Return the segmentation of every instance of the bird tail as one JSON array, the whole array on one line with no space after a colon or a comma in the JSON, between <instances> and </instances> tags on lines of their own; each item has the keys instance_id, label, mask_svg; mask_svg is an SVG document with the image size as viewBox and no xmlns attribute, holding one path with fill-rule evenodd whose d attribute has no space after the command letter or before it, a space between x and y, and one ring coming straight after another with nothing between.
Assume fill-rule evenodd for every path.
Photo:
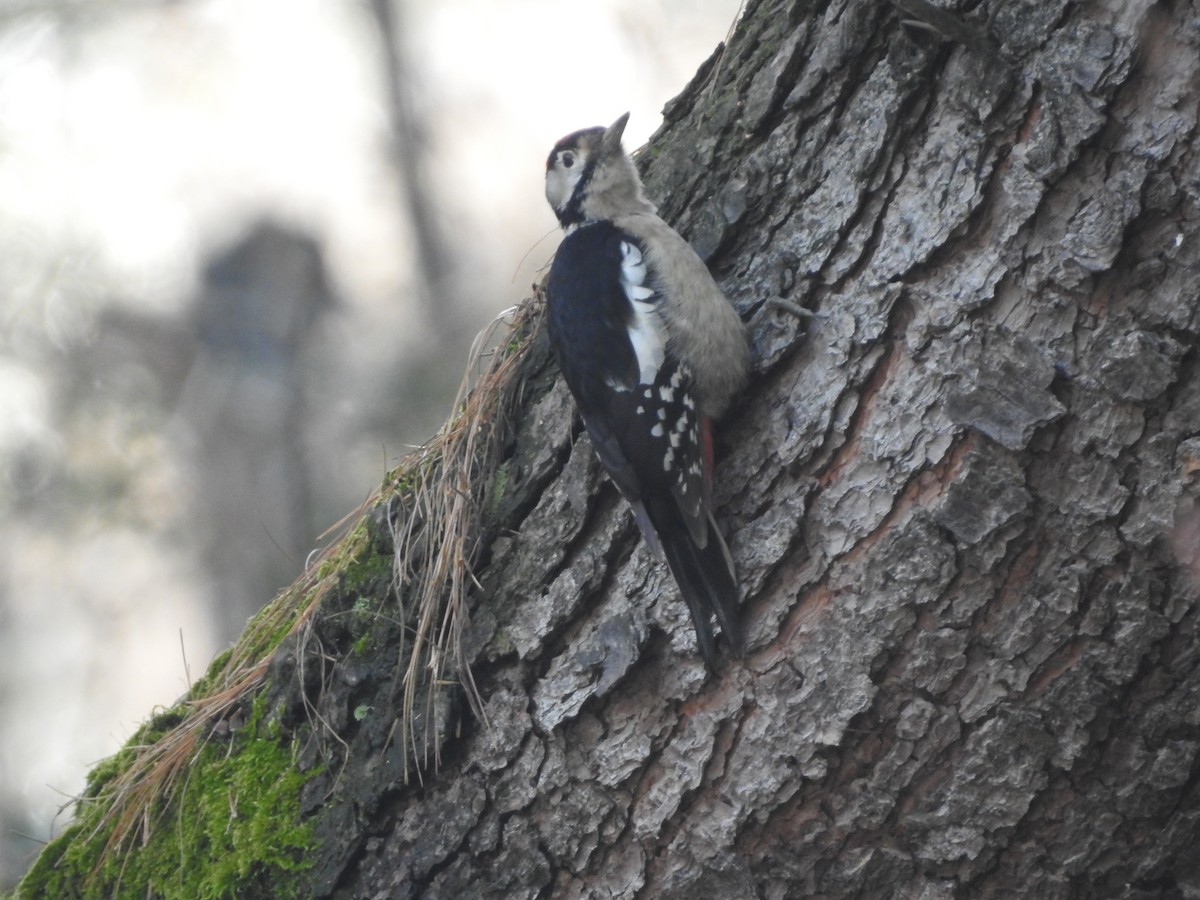
<instances>
[{"instance_id":1,"label":"bird tail","mask_svg":"<svg viewBox=\"0 0 1200 900\"><path fill-rule=\"evenodd\" d=\"M707 540L703 546L697 543L685 523L682 514L672 498L667 497L658 503L647 503L647 512L657 534L669 567L692 617L700 650L710 670L715 668L715 647L710 618L714 613L732 652L740 658L744 652L742 632L738 619L738 595L736 578L731 556L712 516L708 514Z\"/></svg>"}]
</instances>

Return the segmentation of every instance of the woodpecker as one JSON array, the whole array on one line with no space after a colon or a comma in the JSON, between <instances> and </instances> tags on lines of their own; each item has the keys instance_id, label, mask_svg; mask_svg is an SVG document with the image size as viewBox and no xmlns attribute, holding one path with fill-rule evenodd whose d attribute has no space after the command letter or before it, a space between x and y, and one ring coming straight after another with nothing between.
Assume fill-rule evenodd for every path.
<instances>
[{"instance_id":1,"label":"woodpecker","mask_svg":"<svg viewBox=\"0 0 1200 900\"><path fill-rule=\"evenodd\" d=\"M548 280L548 326L553 350L601 464L630 505L649 548L663 553L692 617L700 650L710 670L716 665L711 619L714 614L733 653L742 656L742 636L737 615L737 583L731 556L712 514L713 422L721 416L748 379L749 348L744 325L701 261L685 240L658 216L621 141L628 112L610 126L589 128L572 133L555 144L546 162L546 196L566 234L553 260Z\"/></svg>"}]
</instances>

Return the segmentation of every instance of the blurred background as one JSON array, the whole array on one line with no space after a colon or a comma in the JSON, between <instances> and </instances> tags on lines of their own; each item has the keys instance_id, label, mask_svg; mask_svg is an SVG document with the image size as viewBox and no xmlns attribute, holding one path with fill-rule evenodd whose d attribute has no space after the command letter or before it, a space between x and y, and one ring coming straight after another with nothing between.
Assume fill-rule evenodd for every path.
<instances>
[{"instance_id":1,"label":"blurred background","mask_svg":"<svg viewBox=\"0 0 1200 900\"><path fill-rule=\"evenodd\" d=\"M12 886L46 839L62 829L89 766L115 751L154 707L172 703L265 602L296 577L321 533L360 504L411 446L427 439L445 419L474 334L528 292L558 242L554 220L542 196L543 159L561 135L633 111L625 144L639 147L660 123L659 113L724 37L739 11L736 0L595 0L587 5L535 0L0 0L0 887Z\"/></svg>"}]
</instances>

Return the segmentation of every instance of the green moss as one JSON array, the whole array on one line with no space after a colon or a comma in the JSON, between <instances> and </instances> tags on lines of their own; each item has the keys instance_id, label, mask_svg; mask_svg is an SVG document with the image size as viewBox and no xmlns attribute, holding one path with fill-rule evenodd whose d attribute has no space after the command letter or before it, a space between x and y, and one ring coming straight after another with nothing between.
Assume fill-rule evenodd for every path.
<instances>
[{"instance_id":1,"label":"green moss","mask_svg":"<svg viewBox=\"0 0 1200 900\"><path fill-rule=\"evenodd\" d=\"M352 655L360 657L366 656L371 650L373 645L372 633L368 632L360 637L352 644L351 649Z\"/></svg>"},{"instance_id":2,"label":"green moss","mask_svg":"<svg viewBox=\"0 0 1200 900\"><path fill-rule=\"evenodd\" d=\"M355 609L366 598L375 601L385 592L380 588L385 588L391 581L393 569L393 559L391 555L374 554L344 566L343 571L346 585L358 599L355 604Z\"/></svg>"},{"instance_id":3,"label":"green moss","mask_svg":"<svg viewBox=\"0 0 1200 900\"><path fill-rule=\"evenodd\" d=\"M383 610L393 602L389 588L393 577L392 535L377 517L365 516L328 553L316 573L311 570L252 619L237 644L216 657L182 703L156 711L117 754L93 767L73 823L46 847L16 891L13 898L157 898L185 900L255 897L287 898L308 895L305 872L314 864L314 820L301 817L301 790L321 769L300 771L296 756L307 726L298 734L284 730L266 698L280 696L267 681L272 670L261 665L308 615L316 626L336 622L327 637L345 651L344 639L360 654L390 637L397 625ZM205 699L217 697L222 711L235 702L237 712L220 723L205 717ZM149 757L168 736L172 757ZM369 703L354 709L360 722L374 713ZM129 807L117 808L115 798L128 799Z\"/></svg>"},{"instance_id":4,"label":"green moss","mask_svg":"<svg viewBox=\"0 0 1200 900\"><path fill-rule=\"evenodd\" d=\"M387 639L397 626L382 610L390 603L394 561L391 535L377 519L366 515L322 560L318 573L309 572L254 616L236 645L218 656L190 691L188 701L156 712L114 756L92 768L73 823L49 843L17 889L14 898L157 898L187 900L252 897L283 898L308 895L305 879L316 847L312 820L301 818L301 790L321 769L300 771L296 755L302 738L282 728L265 700L279 694L262 681L270 672L260 665L320 602L312 622L350 621L349 630L333 632L360 653ZM247 713L242 727L232 715L222 724L195 716L206 698L231 696L232 690L239 710ZM166 737L171 738L175 767L156 763L147 755ZM373 714L369 703L355 709L359 721ZM129 808L115 808L116 796L129 799ZM140 771L138 783L128 783L132 771Z\"/></svg>"},{"instance_id":5,"label":"green moss","mask_svg":"<svg viewBox=\"0 0 1200 900\"><path fill-rule=\"evenodd\" d=\"M232 655L233 648L231 647L222 651L214 657L205 674L192 687L189 696L195 698L207 696L220 679Z\"/></svg>"},{"instance_id":6,"label":"green moss","mask_svg":"<svg viewBox=\"0 0 1200 900\"><path fill-rule=\"evenodd\" d=\"M511 467L510 460L505 459L496 469L492 485L489 507L489 515L493 517L497 515L509 484Z\"/></svg>"},{"instance_id":7,"label":"green moss","mask_svg":"<svg viewBox=\"0 0 1200 900\"><path fill-rule=\"evenodd\" d=\"M529 340L529 333L523 330L514 330L511 334L508 340L504 345L503 350L504 356L507 358L514 356L521 352Z\"/></svg>"},{"instance_id":8,"label":"green moss","mask_svg":"<svg viewBox=\"0 0 1200 900\"><path fill-rule=\"evenodd\" d=\"M92 801L102 796L105 789L118 775L126 770L136 757L138 749L155 743L167 732L182 722L188 710L183 703L170 708L160 708L153 714L150 720L142 724L129 739L124 747L114 755L96 764L88 774L82 797L87 801Z\"/></svg>"},{"instance_id":9,"label":"green moss","mask_svg":"<svg viewBox=\"0 0 1200 900\"><path fill-rule=\"evenodd\" d=\"M188 900L265 896L284 898L302 896L302 874L311 864L310 855L315 845L311 824L300 818L300 790L318 771L298 771L292 739L264 714L262 700L256 703L247 725L229 742L212 740L203 746L182 775L184 781L162 808L151 811L148 830L133 853L105 852L113 823L102 824L104 801L82 803L78 821L48 845L17 890L17 898L67 898L148 897ZM95 770L88 786L105 783L113 773L97 774L107 763ZM112 760L114 767L129 750L129 746Z\"/></svg>"}]
</instances>

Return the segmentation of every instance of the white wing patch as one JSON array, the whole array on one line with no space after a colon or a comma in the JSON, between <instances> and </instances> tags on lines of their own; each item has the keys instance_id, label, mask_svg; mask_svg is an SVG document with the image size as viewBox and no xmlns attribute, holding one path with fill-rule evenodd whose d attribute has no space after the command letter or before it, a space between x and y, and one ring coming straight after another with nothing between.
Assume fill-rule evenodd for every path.
<instances>
[{"instance_id":1,"label":"white wing patch","mask_svg":"<svg viewBox=\"0 0 1200 900\"><path fill-rule=\"evenodd\" d=\"M622 256L620 281L633 310L633 317L628 326L629 337L638 362L639 370L639 381L643 384L652 384L664 361L667 336L665 324L659 314L656 303L648 302L655 292L646 284L648 271L640 249L630 242L624 241L620 244Z\"/></svg>"}]
</instances>

